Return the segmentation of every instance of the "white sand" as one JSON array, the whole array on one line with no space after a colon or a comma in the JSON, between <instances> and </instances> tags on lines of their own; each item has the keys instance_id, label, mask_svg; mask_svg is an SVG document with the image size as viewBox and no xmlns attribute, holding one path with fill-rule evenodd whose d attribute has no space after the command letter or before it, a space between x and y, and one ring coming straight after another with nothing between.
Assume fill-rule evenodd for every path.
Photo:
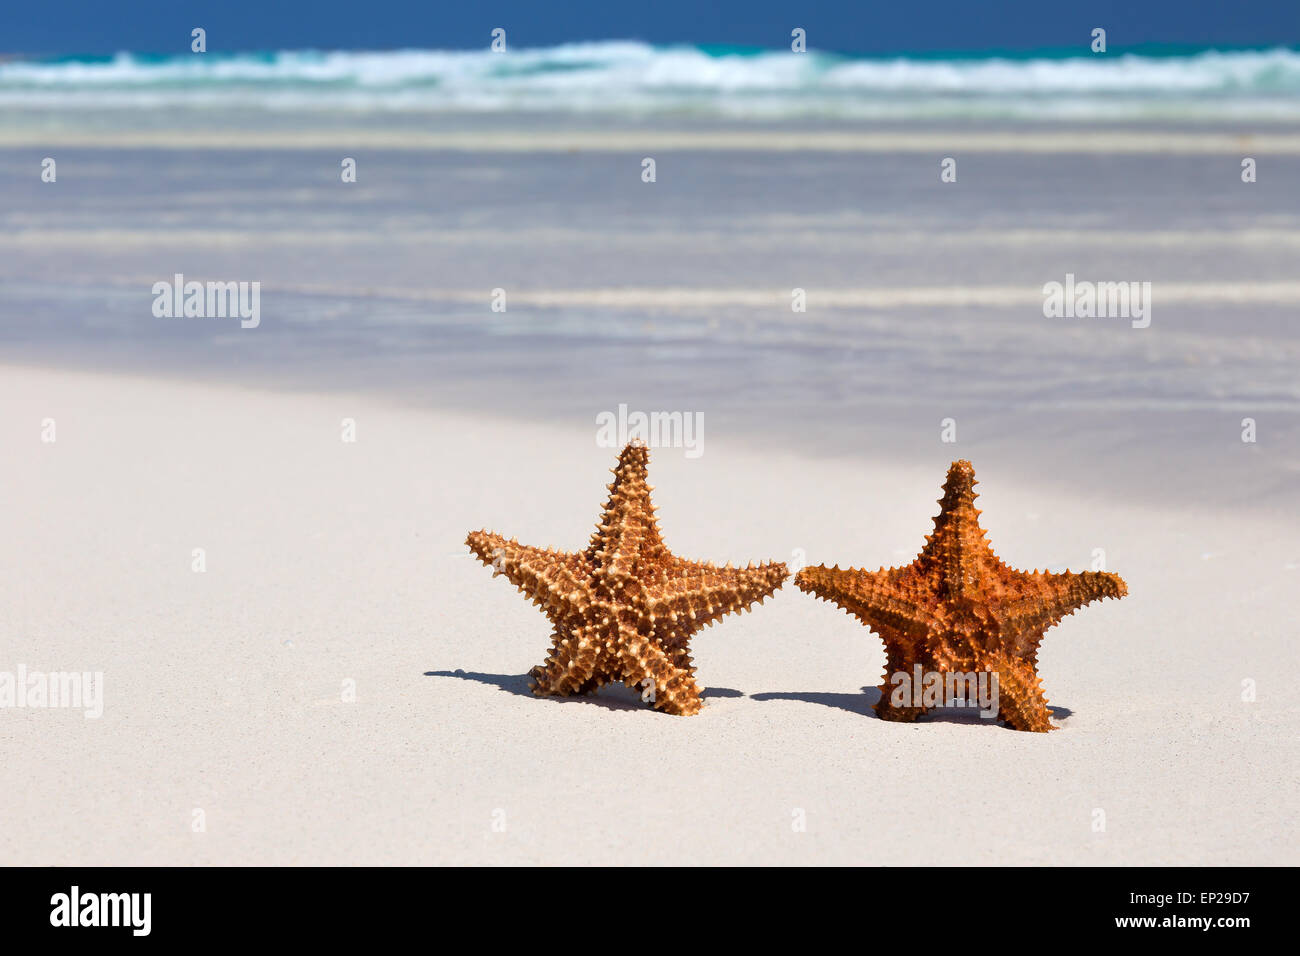
<instances>
[{"instance_id":1,"label":"white sand","mask_svg":"<svg viewBox=\"0 0 1300 956\"><path fill-rule=\"evenodd\" d=\"M985 525L1000 556L1016 566L1086 569L1097 546L1129 583L1130 598L1087 607L1048 634L1040 669L1051 704L1070 710L1050 736L944 719L903 726L876 720L861 689L875 684L884 665L880 641L846 614L788 587L753 614L730 617L695 639L700 678L711 693L699 717L660 716L614 691L586 701L537 700L523 692L525 671L544 658L549 628L542 614L466 554L465 532L485 526L540 545L585 546L615 453L594 445L594 429L552 430L439 416L345 396L281 395L0 366L3 522L0 544L0 669L104 671L105 711L98 721L72 710L0 709L0 864L493 863L1298 863L1294 818L1298 706L1293 692L1298 564L1295 523L1140 508L1110 498L1051 498L976 460ZM652 478L668 545L685 557L740 561L806 552L810 561L871 566L909 562L929 527L950 445L923 471L749 449L706 433L705 455L694 462L667 448L652 454ZM358 442L339 441L343 417L357 419ZM192 548L206 549L207 573L192 572ZM56 419L57 442L40 442L44 418ZM1241 700L1245 678L1257 681L1258 701ZM342 701L343 681L355 680L356 702Z\"/></svg>"}]
</instances>

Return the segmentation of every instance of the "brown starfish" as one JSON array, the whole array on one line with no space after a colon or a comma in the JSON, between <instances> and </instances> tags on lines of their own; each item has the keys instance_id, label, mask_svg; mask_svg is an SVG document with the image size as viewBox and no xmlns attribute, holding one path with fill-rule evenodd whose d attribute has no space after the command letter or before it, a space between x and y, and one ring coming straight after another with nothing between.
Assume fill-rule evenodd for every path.
<instances>
[{"instance_id":1,"label":"brown starfish","mask_svg":"<svg viewBox=\"0 0 1300 956\"><path fill-rule=\"evenodd\" d=\"M907 683L917 671L944 674L988 673L997 675L998 715L1013 729L1032 731L1053 729L1036 670L1037 652L1046 630L1080 607L1103 597L1122 598L1128 587L1118 575L1109 572L1059 573L1013 570L996 557L979 524L973 466L964 460L951 464L933 533L911 566L873 571L819 567L805 568L795 576L796 587L842 607L881 636L887 649L886 674L876 712L884 720L913 721L925 710L919 687L901 701L891 700L891 692Z\"/></svg>"},{"instance_id":2,"label":"brown starfish","mask_svg":"<svg viewBox=\"0 0 1300 956\"><path fill-rule=\"evenodd\" d=\"M640 690L656 709L672 714L694 715L702 706L689 651L690 636L733 610L747 610L756 599L760 603L782 585L788 573L784 564L766 563L741 569L684 560L672 555L661 540L647 482L648 450L635 442L621 452L606 506L586 552L568 553L525 546L486 531L470 533L466 542L477 557L505 576L545 611L554 624L553 645L546 663L531 670L534 694L565 696L593 692L603 684L621 681Z\"/></svg>"}]
</instances>

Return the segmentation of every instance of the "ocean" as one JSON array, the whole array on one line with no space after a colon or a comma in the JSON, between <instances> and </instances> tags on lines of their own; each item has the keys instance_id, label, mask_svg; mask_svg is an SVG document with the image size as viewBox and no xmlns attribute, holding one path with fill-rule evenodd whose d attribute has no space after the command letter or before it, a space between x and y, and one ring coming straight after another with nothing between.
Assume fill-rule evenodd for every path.
<instances>
[{"instance_id":1,"label":"ocean","mask_svg":"<svg viewBox=\"0 0 1300 956\"><path fill-rule=\"evenodd\" d=\"M256 111L520 113L561 112L627 116L713 116L745 120L833 119L856 120L940 120L957 117L1022 120L1095 121L1139 120L1292 122L1300 118L1300 49L1153 49L1095 54L1077 49L1021 54L874 57L690 45L655 46L638 42L591 42L496 53L489 50L303 51L161 55L131 54L0 62L0 108L133 110L169 107L221 107Z\"/></svg>"},{"instance_id":2,"label":"ocean","mask_svg":"<svg viewBox=\"0 0 1300 956\"><path fill-rule=\"evenodd\" d=\"M962 449L1040 479L1206 502L1223 495L1264 508L1295 493L1300 422L1297 250L1300 246L1300 54L1293 50L1159 51L1125 55L867 59L824 54L603 43L511 52L286 53L9 61L0 70L0 361L289 389L374 391L422 406L591 429L597 414L620 406L706 412L710 434L834 455L940 458L952 449L934 438L949 418L959 423ZM260 283L260 322L158 317L153 288L179 274L199 282ZM1151 322L1047 315L1044 289L1077 281L1150 287ZM1203 468L1206 458L1237 447L1247 417L1267 434L1241 472ZM42 181L43 160L57 161L57 181ZM1243 180L1246 156L1259 175Z\"/></svg>"}]
</instances>

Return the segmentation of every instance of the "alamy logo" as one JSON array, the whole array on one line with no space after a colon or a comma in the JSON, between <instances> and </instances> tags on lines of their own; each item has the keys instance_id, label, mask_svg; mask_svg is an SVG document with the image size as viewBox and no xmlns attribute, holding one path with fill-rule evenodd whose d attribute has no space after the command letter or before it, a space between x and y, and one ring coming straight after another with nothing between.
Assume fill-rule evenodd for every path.
<instances>
[{"instance_id":1,"label":"alamy logo","mask_svg":"<svg viewBox=\"0 0 1300 956\"><path fill-rule=\"evenodd\" d=\"M891 705L898 708L922 707L931 708L948 706L979 708L981 719L997 718L999 706L998 674L994 672L948 672L926 671L917 663L912 672L900 671L891 674L889 681L894 686L890 698Z\"/></svg>"},{"instance_id":2,"label":"alamy logo","mask_svg":"<svg viewBox=\"0 0 1300 956\"><path fill-rule=\"evenodd\" d=\"M602 448L621 448L636 440L651 448L685 448L685 458L693 459L702 456L703 427L703 413L657 411L648 413L637 411L629 412L627 404L619 404L617 413L603 410L596 417L597 430L596 445Z\"/></svg>"},{"instance_id":3,"label":"alamy logo","mask_svg":"<svg viewBox=\"0 0 1300 956\"><path fill-rule=\"evenodd\" d=\"M55 927L130 927L134 936L149 936L151 929L151 893L82 893L77 885L73 885L69 893L56 893L51 898L50 924Z\"/></svg>"},{"instance_id":4,"label":"alamy logo","mask_svg":"<svg viewBox=\"0 0 1300 956\"><path fill-rule=\"evenodd\" d=\"M54 672L28 671L26 665L19 664L16 672L0 671L0 708L84 708L85 719L97 719L103 715L103 672Z\"/></svg>"},{"instance_id":5,"label":"alamy logo","mask_svg":"<svg viewBox=\"0 0 1300 956\"><path fill-rule=\"evenodd\" d=\"M175 274L172 281L158 281L152 286L153 302L152 311L154 316L162 318L187 317L214 318L239 317L241 328L256 329L260 323L260 282L210 281L204 283L184 280L183 274Z\"/></svg>"},{"instance_id":6,"label":"alamy logo","mask_svg":"<svg viewBox=\"0 0 1300 956\"><path fill-rule=\"evenodd\" d=\"M1065 283L1050 281L1043 286L1044 301L1043 314L1049 318L1130 318L1132 328L1147 328L1151 322L1151 282L1094 282L1086 280L1076 281L1074 273L1066 273Z\"/></svg>"}]
</instances>

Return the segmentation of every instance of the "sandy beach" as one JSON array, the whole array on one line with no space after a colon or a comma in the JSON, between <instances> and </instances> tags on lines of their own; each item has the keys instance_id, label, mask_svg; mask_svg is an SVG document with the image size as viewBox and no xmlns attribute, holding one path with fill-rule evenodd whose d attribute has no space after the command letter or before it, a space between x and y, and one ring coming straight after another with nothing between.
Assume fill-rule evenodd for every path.
<instances>
[{"instance_id":1,"label":"sandy beach","mask_svg":"<svg viewBox=\"0 0 1300 956\"><path fill-rule=\"evenodd\" d=\"M532 698L523 675L544 656L549 630L541 614L467 555L465 531L487 526L539 545L585 547L614 457L583 423L561 428L417 408L343 390L289 394L7 365L0 369L6 525L0 543L0 669L102 671L103 716L34 707L3 714L0 859L9 864L722 863L1294 863L1297 849L1291 814L1297 707L1280 676L1294 661L1294 593L1300 568L1294 522L1040 489L967 449L978 470L985 525L1000 556L1017 567L1087 567L1097 546L1129 582L1130 597L1086 608L1049 633L1039 667L1060 730L1026 735L954 715L905 726L876 720L869 707L884 660L880 642L846 614L787 587L755 613L730 617L694 641L707 707L695 718L658 715L618 689L581 701ZM678 554L718 561L806 558L870 567L908 562L929 529L947 456L937 444L923 468L863 456L827 457L711 436L700 458L659 448L650 463L665 538ZM342 419L355 420L356 442L341 441ZM43 420L56 421L56 441L41 441ZM1257 700L1242 701L1244 679L1257 682ZM204 548L205 571L194 572L193 548Z\"/></svg>"},{"instance_id":2,"label":"sandy beach","mask_svg":"<svg viewBox=\"0 0 1300 956\"><path fill-rule=\"evenodd\" d=\"M1299 708L1291 691L1300 576L1300 338L1297 334L1300 150L1289 124L734 123L686 118L635 123L407 114L352 121L288 111L238 119L200 110L39 112L0 107L0 673L102 673L102 716L78 708L4 707L0 719L0 864L1294 864ZM480 527L564 550L586 547L618 449L597 445L597 416L623 408L704 416L698 457L677 446L652 449L651 476L666 543L684 558L887 567L911 562L929 530L949 462L973 461L988 535L999 556L1018 569L1089 570L1099 555L1128 582L1129 597L1086 607L1047 634L1038 667L1059 730L1031 735L948 713L908 726L878 720L871 709L885 660L881 641L845 613L787 586L754 613L728 617L693 641L706 706L697 717L667 717L617 688L584 700L535 699L524 675L546 655L550 627L540 612L469 556L464 536ZM261 283L259 319L158 316L154 286L177 277ZM1047 317L1045 282L1150 282L1151 319ZM940 182L943 158L957 159L957 182ZM1242 157L1258 161L1257 182L1241 181ZM57 160L57 182L40 181L44 157Z\"/></svg>"}]
</instances>

